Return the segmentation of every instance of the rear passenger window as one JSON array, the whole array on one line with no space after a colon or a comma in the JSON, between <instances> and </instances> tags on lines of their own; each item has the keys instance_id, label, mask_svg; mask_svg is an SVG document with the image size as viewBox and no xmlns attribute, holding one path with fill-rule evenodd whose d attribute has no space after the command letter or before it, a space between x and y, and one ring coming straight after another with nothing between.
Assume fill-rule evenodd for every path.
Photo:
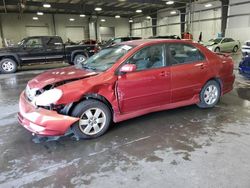
<instances>
[{"instance_id":1,"label":"rear passenger window","mask_svg":"<svg viewBox=\"0 0 250 188\"><path fill-rule=\"evenodd\" d=\"M50 37L52 38L48 38L47 45L49 46L62 45L62 42L60 38L56 37Z\"/></svg>"},{"instance_id":2,"label":"rear passenger window","mask_svg":"<svg viewBox=\"0 0 250 188\"><path fill-rule=\"evenodd\" d=\"M170 57L171 59L172 64L179 64L190 63L194 62L201 61L205 60L205 56L196 48L190 45L182 44L169 44Z\"/></svg>"}]
</instances>

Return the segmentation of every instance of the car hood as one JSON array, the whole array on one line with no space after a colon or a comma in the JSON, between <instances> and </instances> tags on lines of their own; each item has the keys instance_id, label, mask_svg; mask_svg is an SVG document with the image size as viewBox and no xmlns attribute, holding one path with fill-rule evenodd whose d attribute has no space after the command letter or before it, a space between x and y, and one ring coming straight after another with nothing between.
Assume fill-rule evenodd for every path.
<instances>
[{"instance_id":1,"label":"car hood","mask_svg":"<svg viewBox=\"0 0 250 188\"><path fill-rule=\"evenodd\" d=\"M32 89L32 88L41 89L48 85L59 83L65 81L72 81L92 76L99 74L100 73L85 70L83 69L77 68L74 66L70 66L70 67L55 69L48 71L45 72L37 76L28 82L28 86Z\"/></svg>"},{"instance_id":2,"label":"car hood","mask_svg":"<svg viewBox=\"0 0 250 188\"><path fill-rule=\"evenodd\" d=\"M202 44L205 46L210 46L217 45L217 43L211 42L206 42Z\"/></svg>"}]
</instances>

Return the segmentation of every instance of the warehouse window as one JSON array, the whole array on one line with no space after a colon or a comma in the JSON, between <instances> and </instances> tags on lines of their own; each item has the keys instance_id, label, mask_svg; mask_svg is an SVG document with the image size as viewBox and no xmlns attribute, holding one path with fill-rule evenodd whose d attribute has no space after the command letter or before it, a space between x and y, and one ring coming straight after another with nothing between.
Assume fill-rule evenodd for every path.
<instances>
[{"instance_id":1,"label":"warehouse window","mask_svg":"<svg viewBox=\"0 0 250 188\"><path fill-rule=\"evenodd\" d=\"M172 64L177 64L190 63L199 61L203 61L205 58L203 54L196 48L190 45L182 44L170 44L169 47L170 55Z\"/></svg>"}]
</instances>

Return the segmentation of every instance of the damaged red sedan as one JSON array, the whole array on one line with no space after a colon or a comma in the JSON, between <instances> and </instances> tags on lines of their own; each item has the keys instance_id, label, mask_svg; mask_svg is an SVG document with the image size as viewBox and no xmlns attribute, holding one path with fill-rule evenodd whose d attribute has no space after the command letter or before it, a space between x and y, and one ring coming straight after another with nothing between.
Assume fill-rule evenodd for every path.
<instances>
[{"instance_id":1,"label":"damaged red sedan","mask_svg":"<svg viewBox=\"0 0 250 188\"><path fill-rule=\"evenodd\" d=\"M199 44L186 41L176 40L137 40L123 43L104 49L81 64L77 67L70 67L47 71L28 82L27 87L20 97L20 110L18 117L20 124L33 133L38 135L49 136L53 136L64 135L69 129L73 130L74 134L80 138L88 139L100 136L106 132L112 122L118 122L149 113L162 110L171 109L183 106L195 104L202 108L209 108L213 107L218 103L220 96L232 90L235 77L233 73L233 63L232 58L224 54L215 54Z\"/></svg>"}]
</instances>

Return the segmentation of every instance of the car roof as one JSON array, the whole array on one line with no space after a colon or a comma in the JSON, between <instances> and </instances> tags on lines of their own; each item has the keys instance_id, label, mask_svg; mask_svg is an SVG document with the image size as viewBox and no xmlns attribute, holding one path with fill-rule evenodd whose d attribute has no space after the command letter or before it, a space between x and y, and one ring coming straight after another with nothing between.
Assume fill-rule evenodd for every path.
<instances>
[{"instance_id":1,"label":"car roof","mask_svg":"<svg viewBox=\"0 0 250 188\"><path fill-rule=\"evenodd\" d=\"M53 36L47 35L49 36L30 36L25 38L44 38L49 37L47 38L51 37L56 38L54 37L60 38L60 36L52 35Z\"/></svg>"},{"instance_id":2,"label":"car roof","mask_svg":"<svg viewBox=\"0 0 250 188\"><path fill-rule=\"evenodd\" d=\"M168 42L173 43L171 42L181 43L179 42L186 43L193 43L193 42L185 40L173 39L145 39L141 40L135 40L123 42L120 44L130 45L132 46L147 45L161 43Z\"/></svg>"}]
</instances>

